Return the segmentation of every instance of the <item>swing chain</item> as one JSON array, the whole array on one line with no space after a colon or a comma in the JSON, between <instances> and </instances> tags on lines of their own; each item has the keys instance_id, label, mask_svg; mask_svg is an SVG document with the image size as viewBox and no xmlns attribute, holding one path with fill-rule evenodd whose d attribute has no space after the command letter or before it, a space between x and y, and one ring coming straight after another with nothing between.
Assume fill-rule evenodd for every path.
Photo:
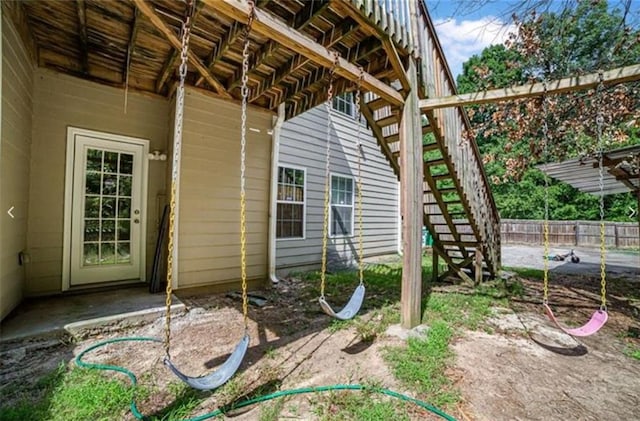
<instances>
[{"instance_id":1,"label":"swing chain","mask_svg":"<svg viewBox=\"0 0 640 421\"><path fill-rule=\"evenodd\" d=\"M171 186L168 243L167 270L165 310L164 346L166 358L170 358L171 317L174 249L176 202L177 187L180 159L182 135L182 128L184 110L185 82L187 74L188 48L192 22L192 17L194 13L194 1L188 0L184 20L182 24L182 32L180 61L179 72L179 83L176 95L176 107L174 125L174 136Z\"/></svg>"},{"instance_id":2,"label":"swing chain","mask_svg":"<svg viewBox=\"0 0 640 421\"><path fill-rule=\"evenodd\" d=\"M244 42L242 54L242 76L241 95L242 99L241 112L241 130L240 195L240 216L241 272L242 304L243 320L245 328L245 334L248 330L248 307L247 284L246 259L246 193L245 189L246 177L246 141L247 109L249 92L248 83L250 35L251 28L255 15L255 6L253 1L249 0L248 2L250 10L244 32Z\"/></svg>"},{"instance_id":3,"label":"swing chain","mask_svg":"<svg viewBox=\"0 0 640 421\"><path fill-rule=\"evenodd\" d=\"M550 250L549 231L549 181L548 176L545 171L544 178L544 222L543 229L544 251L543 291L543 304L548 305L549 283L549 260L548 258ZM548 105L548 100L547 83L546 78L543 82L543 88L544 90L542 98L543 116L542 130L543 136L543 158L545 169L549 159L548 154L549 132L548 123L547 119L549 114Z\"/></svg>"},{"instance_id":4,"label":"swing chain","mask_svg":"<svg viewBox=\"0 0 640 421\"><path fill-rule=\"evenodd\" d=\"M601 298L600 310L607 312L606 299L606 249L605 245L604 200L604 146L603 133L604 117L602 99L602 93L604 89L604 77L601 69L599 72L599 82L596 89L596 100L597 112L596 119L599 175L599 190L600 194L599 201L600 231L600 252Z\"/></svg>"},{"instance_id":5,"label":"swing chain","mask_svg":"<svg viewBox=\"0 0 640 421\"><path fill-rule=\"evenodd\" d=\"M359 76L357 81L355 103L356 110L357 140L356 149L357 147L357 186L358 194L357 198L358 214L358 228L359 232L358 237L358 253L359 275L359 284L363 286L364 280L363 243L363 230L362 181L362 164L363 146L361 140L361 120L362 116L361 107L361 85L364 78L364 71L363 67L359 66Z\"/></svg>"},{"instance_id":6,"label":"swing chain","mask_svg":"<svg viewBox=\"0 0 640 421\"><path fill-rule=\"evenodd\" d=\"M325 174L324 208L323 215L323 230L322 249L321 272L321 284L320 299L324 300L325 285L326 281L328 235L330 191L330 163L331 141L331 124L333 112L333 107L332 105L334 92L333 91L334 74L339 64L339 56L337 52L331 51L333 58L333 63L329 73L329 83L327 93L326 107L328 114L326 129L326 151Z\"/></svg>"}]
</instances>

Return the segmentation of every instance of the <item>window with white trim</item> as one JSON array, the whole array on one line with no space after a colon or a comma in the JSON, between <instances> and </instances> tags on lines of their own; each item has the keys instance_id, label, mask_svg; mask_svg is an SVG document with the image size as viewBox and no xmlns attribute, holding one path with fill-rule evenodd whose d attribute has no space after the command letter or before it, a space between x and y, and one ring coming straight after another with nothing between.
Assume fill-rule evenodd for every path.
<instances>
[{"instance_id":1,"label":"window with white trim","mask_svg":"<svg viewBox=\"0 0 640 421\"><path fill-rule=\"evenodd\" d=\"M354 179L350 177L338 175L331 175L331 195L330 232L330 236L334 237L339 236L352 236L354 231Z\"/></svg>"},{"instance_id":2,"label":"window with white trim","mask_svg":"<svg viewBox=\"0 0 640 421\"><path fill-rule=\"evenodd\" d=\"M334 97L332 105L334 110L336 110L349 116L350 117L355 117L355 107L353 93L349 92Z\"/></svg>"},{"instance_id":3,"label":"window with white trim","mask_svg":"<svg viewBox=\"0 0 640 421\"><path fill-rule=\"evenodd\" d=\"M277 208L276 231L276 238L280 239L293 238L304 238L305 232L304 228L305 224L305 184L306 178L305 169L288 167L279 167L278 172Z\"/></svg>"}]
</instances>

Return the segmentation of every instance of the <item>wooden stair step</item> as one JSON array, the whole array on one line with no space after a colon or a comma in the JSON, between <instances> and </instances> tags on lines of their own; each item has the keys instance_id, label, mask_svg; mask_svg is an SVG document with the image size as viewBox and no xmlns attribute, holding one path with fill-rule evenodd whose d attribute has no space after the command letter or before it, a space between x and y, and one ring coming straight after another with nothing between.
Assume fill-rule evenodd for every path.
<instances>
[{"instance_id":1,"label":"wooden stair step","mask_svg":"<svg viewBox=\"0 0 640 421\"><path fill-rule=\"evenodd\" d=\"M457 188L453 187L449 188L445 188L439 189L436 190L442 194L452 193L456 193L458 192ZM431 191L425 191L425 193L431 193Z\"/></svg>"},{"instance_id":2,"label":"wooden stair step","mask_svg":"<svg viewBox=\"0 0 640 421\"><path fill-rule=\"evenodd\" d=\"M427 166L433 166L446 164L444 158L439 158L437 159L429 160L424 162L424 165Z\"/></svg>"},{"instance_id":3,"label":"wooden stair step","mask_svg":"<svg viewBox=\"0 0 640 421\"><path fill-rule=\"evenodd\" d=\"M384 107L385 106L390 105L388 101L385 99L381 97L380 97L368 102L367 101L367 106L372 110L376 110Z\"/></svg>"},{"instance_id":4,"label":"wooden stair step","mask_svg":"<svg viewBox=\"0 0 640 421\"><path fill-rule=\"evenodd\" d=\"M378 120L376 120L376 124L381 127L385 127L393 124L398 123L398 116L394 114L382 118Z\"/></svg>"},{"instance_id":5,"label":"wooden stair step","mask_svg":"<svg viewBox=\"0 0 640 421\"><path fill-rule=\"evenodd\" d=\"M424 206L430 206L444 204L446 205L451 204L458 204L463 203L459 200L457 200L445 201L444 200L440 202L424 202Z\"/></svg>"},{"instance_id":6,"label":"wooden stair step","mask_svg":"<svg viewBox=\"0 0 640 421\"><path fill-rule=\"evenodd\" d=\"M385 141L388 143L393 143L399 141L399 133L397 133L392 135L385 137ZM422 127L422 135L432 132L432 127L428 125Z\"/></svg>"},{"instance_id":7,"label":"wooden stair step","mask_svg":"<svg viewBox=\"0 0 640 421\"><path fill-rule=\"evenodd\" d=\"M445 246L449 246L466 247L474 248L481 244L480 243L476 241L460 241L446 240L444 241L440 241L441 244Z\"/></svg>"},{"instance_id":8,"label":"wooden stair step","mask_svg":"<svg viewBox=\"0 0 640 421\"><path fill-rule=\"evenodd\" d=\"M433 175L431 176L433 180L437 181L451 179L453 178L451 174L442 174L438 175Z\"/></svg>"}]
</instances>

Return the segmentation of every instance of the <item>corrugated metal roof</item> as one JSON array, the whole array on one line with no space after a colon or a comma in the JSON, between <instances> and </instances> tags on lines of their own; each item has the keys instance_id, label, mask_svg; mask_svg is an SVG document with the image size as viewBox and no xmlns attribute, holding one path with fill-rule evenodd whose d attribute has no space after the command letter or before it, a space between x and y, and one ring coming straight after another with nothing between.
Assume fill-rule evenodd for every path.
<instances>
[{"instance_id":1,"label":"corrugated metal roof","mask_svg":"<svg viewBox=\"0 0 640 421\"><path fill-rule=\"evenodd\" d=\"M640 190L640 145L636 145L619 149L605 153L603 158L605 165L603 180L603 190L606 195ZM558 163L548 163L536 167L551 177L569 184L581 191L592 194L598 195L600 190L599 178L598 157L577 158Z\"/></svg>"}]
</instances>

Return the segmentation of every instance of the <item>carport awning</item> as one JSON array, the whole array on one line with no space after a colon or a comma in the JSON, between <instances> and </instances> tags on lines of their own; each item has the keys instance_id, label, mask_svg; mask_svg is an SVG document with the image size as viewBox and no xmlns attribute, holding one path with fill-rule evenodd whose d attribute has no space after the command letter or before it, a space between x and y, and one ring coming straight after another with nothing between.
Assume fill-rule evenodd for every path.
<instances>
[{"instance_id":1,"label":"carport awning","mask_svg":"<svg viewBox=\"0 0 640 421\"><path fill-rule=\"evenodd\" d=\"M628 192L640 192L640 145L636 145L604 153L603 160L605 169L603 180L605 195ZM600 190L599 177L598 158L594 156L583 158L577 158L558 163L544 164L536 167L551 177L564 182L583 192L598 195Z\"/></svg>"}]
</instances>

